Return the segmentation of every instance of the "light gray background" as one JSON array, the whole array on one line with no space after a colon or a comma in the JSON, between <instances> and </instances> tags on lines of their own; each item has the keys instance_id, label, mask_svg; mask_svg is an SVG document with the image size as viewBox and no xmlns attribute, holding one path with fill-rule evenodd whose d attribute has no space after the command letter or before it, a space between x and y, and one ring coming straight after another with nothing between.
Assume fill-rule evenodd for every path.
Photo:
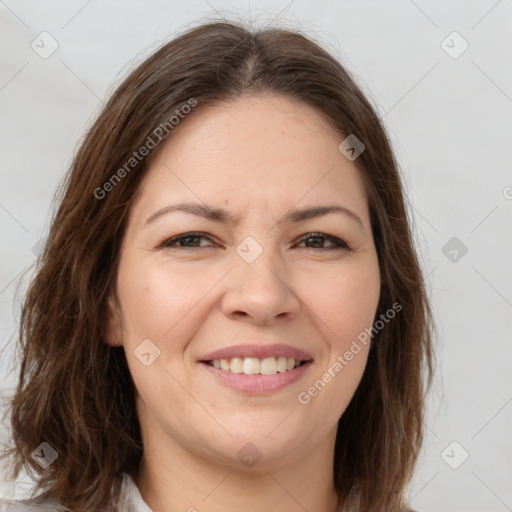
<instances>
[{"instance_id":1,"label":"light gray background","mask_svg":"<svg viewBox=\"0 0 512 512\"><path fill-rule=\"evenodd\" d=\"M0 254L1 343L6 357L0 361L1 391L8 394L15 382L13 354L19 301L15 300L16 284L35 259L33 248L46 233L53 194L84 131L102 106L102 101L128 70L175 34L205 17L220 16L263 24L274 20L274 24L303 30L321 42L351 70L383 116L401 164L414 215L417 240L428 278L439 331L438 370L430 401L426 444L410 489L412 506L422 512L500 512L512 509L512 343L512 242L511 238L512 202L512 0L452 1L401 0L385 1L233 1L215 0L122 2L92 0L16 1L0 1L0 67L1 155L0 220L2 240ZM0 496L19 497L26 492L28 479L15 485L0 479ZM49 36L39 36L45 30L58 42L58 49L44 60L30 46L50 48ZM469 251L454 262L453 248L442 249L452 237L457 237ZM456 30L470 46L459 56L464 43L451 33ZM466 450L470 456L456 470L451 467L461 463ZM30 269L20 287L22 292L30 275Z\"/></svg>"}]
</instances>

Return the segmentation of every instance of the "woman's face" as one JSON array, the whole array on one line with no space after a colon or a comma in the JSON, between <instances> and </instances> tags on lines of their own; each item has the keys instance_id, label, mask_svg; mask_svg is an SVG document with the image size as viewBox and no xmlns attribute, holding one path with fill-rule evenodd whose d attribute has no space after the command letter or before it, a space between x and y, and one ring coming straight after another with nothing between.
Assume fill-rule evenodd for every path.
<instances>
[{"instance_id":1,"label":"woman's face","mask_svg":"<svg viewBox=\"0 0 512 512\"><path fill-rule=\"evenodd\" d=\"M337 423L353 396L365 368L369 347L356 339L373 322L379 297L380 283L378 260L371 231L368 202L357 167L337 149L343 139L316 110L301 102L270 94L243 98L193 111L177 128L150 165L131 208L122 246L117 281L118 314L114 317L108 344L123 347L137 391L137 409L144 438L158 440L162 454L177 447L212 461L241 466L275 467L286 462L294 463L315 450L332 452Z\"/></svg>"}]
</instances>

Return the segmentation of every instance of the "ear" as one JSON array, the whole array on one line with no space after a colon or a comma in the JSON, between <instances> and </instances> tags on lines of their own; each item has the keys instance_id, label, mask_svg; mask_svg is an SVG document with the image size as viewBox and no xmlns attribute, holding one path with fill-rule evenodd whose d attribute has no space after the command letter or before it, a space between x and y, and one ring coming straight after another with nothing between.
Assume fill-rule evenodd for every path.
<instances>
[{"instance_id":1,"label":"ear","mask_svg":"<svg viewBox=\"0 0 512 512\"><path fill-rule=\"evenodd\" d=\"M118 347L123 346L122 326L121 317L116 299L111 294L107 301L107 309L104 320L103 336L106 344L112 347Z\"/></svg>"}]
</instances>

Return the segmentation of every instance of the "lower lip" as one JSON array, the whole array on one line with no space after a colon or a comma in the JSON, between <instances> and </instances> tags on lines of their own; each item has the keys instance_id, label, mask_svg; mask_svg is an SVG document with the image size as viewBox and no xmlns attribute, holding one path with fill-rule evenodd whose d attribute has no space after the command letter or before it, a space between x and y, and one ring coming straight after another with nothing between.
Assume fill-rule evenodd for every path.
<instances>
[{"instance_id":1,"label":"lower lip","mask_svg":"<svg viewBox=\"0 0 512 512\"><path fill-rule=\"evenodd\" d=\"M207 363L200 363L208 372L222 383L238 391L252 395L261 395L276 392L297 381L301 378L311 365L312 361L309 361L291 370L273 375L248 375L241 373L234 373L215 368Z\"/></svg>"}]
</instances>

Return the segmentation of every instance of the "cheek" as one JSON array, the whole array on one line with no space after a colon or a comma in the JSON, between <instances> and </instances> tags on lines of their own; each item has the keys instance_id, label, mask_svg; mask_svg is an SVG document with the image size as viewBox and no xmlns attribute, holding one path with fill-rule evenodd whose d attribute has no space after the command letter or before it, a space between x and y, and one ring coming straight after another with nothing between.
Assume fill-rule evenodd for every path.
<instances>
[{"instance_id":1,"label":"cheek","mask_svg":"<svg viewBox=\"0 0 512 512\"><path fill-rule=\"evenodd\" d=\"M370 338L364 329L370 329L373 324L380 293L380 277L377 264L363 267L351 267L349 271L333 274L322 282L316 282L312 296L315 302L310 306L320 319L316 324L322 328L327 346L326 359L322 358L316 370L297 397L299 403L307 408L315 419L316 427L321 431L336 423L351 401L364 373L370 348Z\"/></svg>"},{"instance_id":2,"label":"cheek","mask_svg":"<svg viewBox=\"0 0 512 512\"><path fill-rule=\"evenodd\" d=\"M212 276L204 268L200 271L196 268L172 268L168 265L151 265L146 268L142 265L135 271L129 271L128 265L120 268L118 279L118 289L120 298L123 305L123 313L126 329L131 338L142 339L148 338L154 340L158 345L163 344L170 339L179 340L190 323L188 319L203 298L219 278L218 274Z\"/></svg>"},{"instance_id":3,"label":"cheek","mask_svg":"<svg viewBox=\"0 0 512 512\"><path fill-rule=\"evenodd\" d=\"M380 274L376 255L369 255L368 259L361 264L347 265L338 269L334 272L313 278L309 277L302 284L302 290L309 290L307 305L315 313L318 328L323 332L327 347L327 357L322 359L313 377L307 384L309 388L304 388L298 398L301 404L308 404L323 411L319 416L336 422L350 402L364 372L370 347L370 337L366 331L372 327L380 295Z\"/></svg>"},{"instance_id":4,"label":"cheek","mask_svg":"<svg viewBox=\"0 0 512 512\"><path fill-rule=\"evenodd\" d=\"M333 331L337 334L331 338L331 352L328 367L322 377L322 381L334 382L330 391L333 402L339 404L338 414L348 406L358 386L366 366L371 340L369 333L374 321L380 294L380 276L377 258L375 257L372 264L361 268L340 279L339 286L343 291L338 297L333 313ZM334 317L336 309L338 313Z\"/></svg>"},{"instance_id":5,"label":"cheek","mask_svg":"<svg viewBox=\"0 0 512 512\"><path fill-rule=\"evenodd\" d=\"M304 301L315 314L333 351L344 351L359 334L372 325L377 308L380 292L380 275L376 258L369 258L368 263L363 265L352 265L342 266L334 272L327 273L313 277L304 275L301 288Z\"/></svg>"}]
</instances>

